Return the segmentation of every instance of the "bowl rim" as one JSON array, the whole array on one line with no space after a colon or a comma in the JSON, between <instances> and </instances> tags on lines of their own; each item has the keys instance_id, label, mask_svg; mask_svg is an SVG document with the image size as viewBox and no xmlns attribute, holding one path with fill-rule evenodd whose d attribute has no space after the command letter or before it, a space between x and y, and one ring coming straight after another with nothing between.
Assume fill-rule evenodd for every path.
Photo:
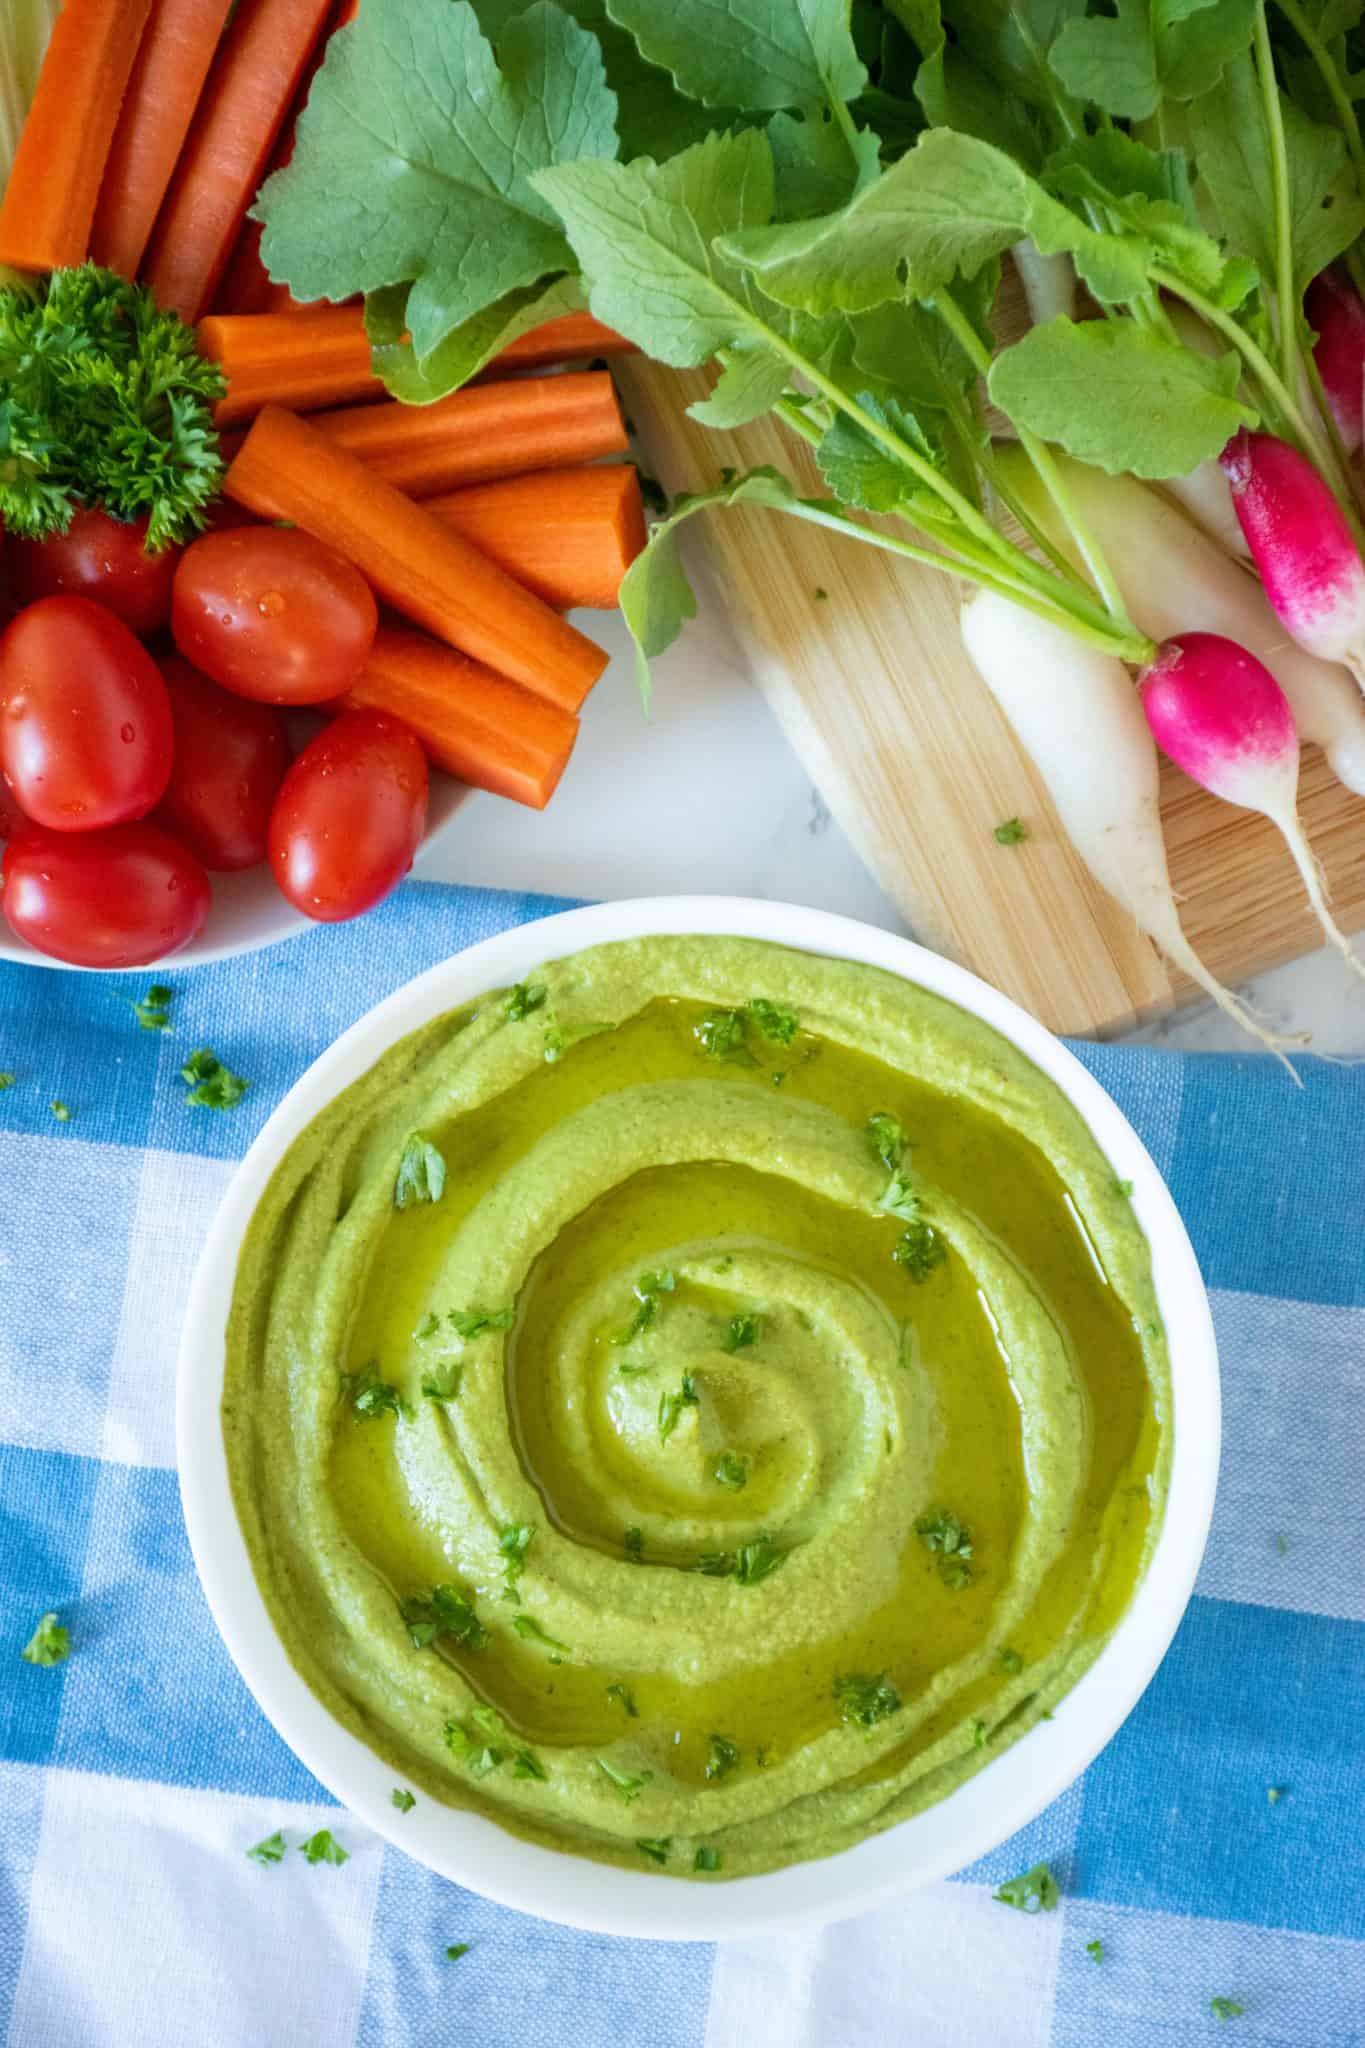
<instances>
[{"instance_id":1,"label":"bowl rim","mask_svg":"<svg viewBox=\"0 0 1365 2048\"><path fill-rule=\"evenodd\" d=\"M669 1940L708 1940L773 1933L846 1918L964 1867L1036 1817L1078 1777L1133 1709L1168 1647L1189 1600L1208 1534L1218 1472L1221 1412L1216 1347L1208 1299L1187 1232L1156 1165L1117 1105L1065 1046L1026 1012L961 966L902 937L836 914L758 899L677 896L623 900L558 912L488 938L424 971L363 1015L311 1064L280 1102L233 1174L203 1247L187 1303L177 1370L177 1455L183 1508L194 1562L214 1620L242 1679L278 1733L326 1788L380 1836L435 1872L502 1905L586 1931ZM242 1236L267 1181L288 1145L339 1091L370 1068L386 1047L438 1014L588 945L663 935L741 936L877 966L941 995L991 1024L1062 1088L1121 1177L1133 1183L1133 1208L1151 1246L1153 1275L1171 1355L1172 1461L1164 1523L1146 1574L1108 1643L1053 1713L989 1764L925 1810L834 1855L714 1886L596 1863L516 1837L484 1817L423 1799L405 1816L392 1808L393 1769L332 1717L288 1659L258 1588L231 1496L220 1416L225 1330Z\"/></svg>"}]
</instances>

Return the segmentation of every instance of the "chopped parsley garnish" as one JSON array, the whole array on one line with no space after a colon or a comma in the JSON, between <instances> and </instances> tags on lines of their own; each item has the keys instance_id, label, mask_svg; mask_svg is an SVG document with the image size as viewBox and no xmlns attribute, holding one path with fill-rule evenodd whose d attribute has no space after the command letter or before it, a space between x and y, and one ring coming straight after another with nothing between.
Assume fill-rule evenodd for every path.
<instances>
[{"instance_id":1,"label":"chopped parsley garnish","mask_svg":"<svg viewBox=\"0 0 1365 2048\"><path fill-rule=\"evenodd\" d=\"M422 1321L414 1332L415 1339L419 1341L428 1340L437 1334L441 1325L441 1319L436 1312L429 1310L424 1316Z\"/></svg>"},{"instance_id":2,"label":"chopped parsley garnish","mask_svg":"<svg viewBox=\"0 0 1365 2048\"><path fill-rule=\"evenodd\" d=\"M1134 1191L1134 1184L1132 1180L1116 1178L1112 1184L1113 1192L1118 1196L1125 1199L1130 1199Z\"/></svg>"},{"instance_id":3,"label":"chopped parsley garnish","mask_svg":"<svg viewBox=\"0 0 1365 2048\"><path fill-rule=\"evenodd\" d=\"M411 1420L411 1408L392 1384L382 1381L369 1367L359 1372L342 1374L341 1379L343 1398L348 1399L357 1418L363 1421L375 1420L386 1414Z\"/></svg>"},{"instance_id":4,"label":"chopped parsley garnish","mask_svg":"<svg viewBox=\"0 0 1365 2048\"><path fill-rule=\"evenodd\" d=\"M903 1127L897 1118L885 1112L875 1112L867 1119L867 1133L875 1156L892 1172L900 1165L907 1143Z\"/></svg>"},{"instance_id":5,"label":"chopped parsley garnish","mask_svg":"<svg viewBox=\"0 0 1365 2048\"><path fill-rule=\"evenodd\" d=\"M652 1779L653 1773L648 1770L633 1775L624 1771L599 1756L595 1761L598 1768L613 1786L625 1804L631 1804L646 1784Z\"/></svg>"},{"instance_id":6,"label":"chopped parsley garnish","mask_svg":"<svg viewBox=\"0 0 1365 2048\"><path fill-rule=\"evenodd\" d=\"M654 1369L653 1362L648 1360L622 1359L617 1363L617 1371L623 1377L627 1378L647 1375Z\"/></svg>"},{"instance_id":7,"label":"chopped parsley garnish","mask_svg":"<svg viewBox=\"0 0 1365 2048\"><path fill-rule=\"evenodd\" d=\"M535 1534L535 1526L528 1523L511 1523L500 1526L498 1548L504 1560L505 1600L520 1601L517 1585L524 1568L526 1554Z\"/></svg>"},{"instance_id":8,"label":"chopped parsley garnish","mask_svg":"<svg viewBox=\"0 0 1365 2048\"><path fill-rule=\"evenodd\" d=\"M248 1090L250 1083L226 1067L209 1048L203 1047L192 1053L180 1070L180 1077L187 1085L186 1104L222 1111L235 1106Z\"/></svg>"},{"instance_id":9,"label":"chopped parsley garnish","mask_svg":"<svg viewBox=\"0 0 1365 2048\"><path fill-rule=\"evenodd\" d=\"M1210 1998L1210 2012L1221 2022L1244 2015L1246 2008L1238 2002L1226 1996L1219 1995Z\"/></svg>"},{"instance_id":10,"label":"chopped parsley garnish","mask_svg":"<svg viewBox=\"0 0 1365 2048\"><path fill-rule=\"evenodd\" d=\"M670 1438L677 1426L684 1407L700 1405L692 1375L685 1372L677 1390L663 1393L660 1398L657 1421L660 1441L665 1442Z\"/></svg>"},{"instance_id":11,"label":"chopped parsley garnish","mask_svg":"<svg viewBox=\"0 0 1365 2048\"><path fill-rule=\"evenodd\" d=\"M783 1563L787 1553L777 1548L766 1533L761 1534L751 1542L740 1546L735 1555L733 1575L739 1584L747 1586L756 1584L769 1575Z\"/></svg>"},{"instance_id":12,"label":"chopped parsley garnish","mask_svg":"<svg viewBox=\"0 0 1365 2048\"><path fill-rule=\"evenodd\" d=\"M915 1521L916 1532L927 1549L936 1555L940 1577L951 1590L961 1590L972 1582L972 1570L968 1561L973 1557L974 1548L970 1532L949 1509L939 1509Z\"/></svg>"},{"instance_id":13,"label":"chopped parsley garnish","mask_svg":"<svg viewBox=\"0 0 1365 2048\"><path fill-rule=\"evenodd\" d=\"M756 1313L739 1313L730 1318L725 1336L722 1341L722 1350L733 1354L754 1344L762 1331L763 1315Z\"/></svg>"},{"instance_id":14,"label":"chopped parsley garnish","mask_svg":"<svg viewBox=\"0 0 1365 2048\"><path fill-rule=\"evenodd\" d=\"M444 1954L446 1959L452 1961L459 1960L470 1951L471 1944L462 1942L448 1945L445 1949Z\"/></svg>"},{"instance_id":15,"label":"chopped parsley garnish","mask_svg":"<svg viewBox=\"0 0 1365 2048\"><path fill-rule=\"evenodd\" d=\"M517 1022L544 1006L548 996L548 989L545 984L527 983L517 983L503 1004L503 1017L510 1022Z\"/></svg>"},{"instance_id":16,"label":"chopped parsley garnish","mask_svg":"<svg viewBox=\"0 0 1365 2048\"><path fill-rule=\"evenodd\" d=\"M407 1789L395 1787L391 1793L391 1803L394 1808L403 1813L408 1813L416 1806L415 1796Z\"/></svg>"},{"instance_id":17,"label":"chopped parsley garnish","mask_svg":"<svg viewBox=\"0 0 1365 2048\"><path fill-rule=\"evenodd\" d=\"M1003 1647L999 1654L999 1662L1001 1670L1011 1676L1019 1674L1023 1669L1023 1658L1017 1651L1009 1647Z\"/></svg>"},{"instance_id":18,"label":"chopped parsley garnish","mask_svg":"<svg viewBox=\"0 0 1365 2048\"><path fill-rule=\"evenodd\" d=\"M480 1650L488 1644L488 1633L478 1618L473 1602L452 1584L433 1586L430 1595L412 1595L400 1603L400 1610L414 1647L427 1648L440 1637L449 1636L469 1650Z\"/></svg>"},{"instance_id":19,"label":"chopped parsley garnish","mask_svg":"<svg viewBox=\"0 0 1365 2048\"><path fill-rule=\"evenodd\" d=\"M1272 1806L1278 1804L1284 1797L1284 1788L1280 1786L1268 1786L1266 1790L1267 1803Z\"/></svg>"},{"instance_id":20,"label":"chopped parsley garnish","mask_svg":"<svg viewBox=\"0 0 1365 2048\"><path fill-rule=\"evenodd\" d=\"M438 1202L443 1194L446 1180L446 1164L442 1153L419 1133L412 1133L404 1145L396 1175L393 1193L393 1206L400 1211L421 1202Z\"/></svg>"},{"instance_id":21,"label":"chopped parsley garnish","mask_svg":"<svg viewBox=\"0 0 1365 2048\"><path fill-rule=\"evenodd\" d=\"M60 1099L54 1099L49 1103L50 1112L54 1119L63 1123L69 1121L72 1113L68 1105Z\"/></svg>"},{"instance_id":22,"label":"chopped parsley garnish","mask_svg":"<svg viewBox=\"0 0 1365 2048\"><path fill-rule=\"evenodd\" d=\"M248 1849L245 1853L248 1859L263 1866L275 1865L282 1861L286 1853L286 1844L282 1832L277 1830Z\"/></svg>"},{"instance_id":23,"label":"chopped parsley garnish","mask_svg":"<svg viewBox=\"0 0 1365 2048\"><path fill-rule=\"evenodd\" d=\"M1278 1555L1283 1556L1287 1554L1288 1550L1288 1544L1286 1536L1283 1532L1278 1532L1275 1538L1276 1549Z\"/></svg>"},{"instance_id":24,"label":"chopped parsley garnish","mask_svg":"<svg viewBox=\"0 0 1365 2048\"><path fill-rule=\"evenodd\" d=\"M712 1476L715 1482L733 1491L742 1490L747 1483L748 1471L748 1461L743 1455L732 1450L726 1450L718 1459L713 1469Z\"/></svg>"},{"instance_id":25,"label":"chopped parsley garnish","mask_svg":"<svg viewBox=\"0 0 1365 2048\"><path fill-rule=\"evenodd\" d=\"M799 1028L799 1018L795 1011L776 1004L766 998L756 997L749 1002L748 1013L763 1036L779 1044L791 1044Z\"/></svg>"},{"instance_id":26,"label":"chopped parsley garnish","mask_svg":"<svg viewBox=\"0 0 1365 2048\"><path fill-rule=\"evenodd\" d=\"M986 1722L979 1717L973 1719L971 1723L971 1731L974 1748L982 1748L986 1746L988 1732Z\"/></svg>"},{"instance_id":27,"label":"chopped parsley garnish","mask_svg":"<svg viewBox=\"0 0 1365 2048\"><path fill-rule=\"evenodd\" d=\"M439 1370L433 1370L424 1375L421 1384L422 1397L447 1405L458 1397L465 1368L461 1362L451 1362Z\"/></svg>"},{"instance_id":28,"label":"chopped parsley garnish","mask_svg":"<svg viewBox=\"0 0 1365 2048\"><path fill-rule=\"evenodd\" d=\"M918 1222L919 1195L903 1168L898 1168L893 1173L886 1187L878 1199L878 1208L908 1223Z\"/></svg>"},{"instance_id":29,"label":"chopped parsley garnish","mask_svg":"<svg viewBox=\"0 0 1365 2048\"><path fill-rule=\"evenodd\" d=\"M713 1732L709 1738L709 1755L705 1770L706 1781L715 1782L723 1778L738 1764L740 1756L739 1748L727 1738Z\"/></svg>"},{"instance_id":30,"label":"chopped parsley garnish","mask_svg":"<svg viewBox=\"0 0 1365 2048\"><path fill-rule=\"evenodd\" d=\"M630 1526L623 1533L623 1548L628 1561L635 1563L641 1562L643 1551L643 1536L640 1527Z\"/></svg>"},{"instance_id":31,"label":"chopped parsley garnish","mask_svg":"<svg viewBox=\"0 0 1365 2048\"><path fill-rule=\"evenodd\" d=\"M694 1035L706 1055L718 1061L730 1060L752 1063L752 1056L747 1050L744 1014L738 1009L717 1009L707 1013L694 1028Z\"/></svg>"},{"instance_id":32,"label":"chopped parsley garnish","mask_svg":"<svg viewBox=\"0 0 1365 2048\"><path fill-rule=\"evenodd\" d=\"M994 827L993 836L996 842L1004 847L1023 843L1029 836L1028 828L1019 817L1015 816L1001 822Z\"/></svg>"},{"instance_id":33,"label":"chopped parsley garnish","mask_svg":"<svg viewBox=\"0 0 1365 2048\"><path fill-rule=\"evenodd\" d=\"M23 1660L40 1667L51 1667L66 1661L71 1652L70 1631L59 1622L55 1610L43 1614L30 1640L20 1653Z\"/></svg>"},{"instance_id":34,"label":"chopped parsley garnish","mask_svg":"<svg viewBox=\"0 0 1365 2048\"><path fill-rule=\"evenodd\" d=\"M170 1011L174 993L171 987L163 984L152 984L141 1000L127 999L141 1029L156 1032L167 1032L172 1028Z\"/></svg>"},{"instance_id":35,"label":"chopped parsley garnish","mask_svg":"<svg viewBox=\"0 0 1365 2048\"><path fill-rule=\"evenodd\" d=\"M13 1071L2 1071L0 1075L0 1093L14 1085L17 1077Z\"/></svg>"},{"instance_id":36,"label":"chopped parsley garnish","mask_svg":"<svg viewBox=\"0 0 1365 2048\"><path fill-rule=\"evenodd\" d=\"M692 1567L693 1571L702 1575L722 1578L731 1576L734 1568L734 1558L728 1551L699 1553Z\"/></svg>"},{"instance_id":37,"label":"chopped parsley garnish","mask_svg":"<svg viewBox=\"0 0 1365 2048\"><path fill-rule=\"evenodd\" d=\"M672 1843L672 1837L664 1838L637 1838L634 1846L655 1865L664 1866L667 1862Z\"/></svg>"},{"instance_id":38,"label":"chopped parsley garnish","mask_svg":"<svg viewBox=\"0 0 1365 2048\"><path fill-rule=\"evenodd\" d=\"M815 586L812 593L813 598L817 601L823 602L828 600L828 592L823 586Z\"/></svg>"},{"instance_id":39,"label":"chopped parsley garnish","mask_svg":"<svg viewBox=\"0 0 1365 2048\"><path fill-rule=\"evenodd\" d=\"M832 1694L840 1707L840 1721L869 1730L899 1711L903 1704L902 1696L884 1672L876 1675L852 1673L836 1677Z\"/></svg>"},{"instance_id":40,"label":"chopped parsley garnish","mask_svg":"<svg viewBox=\"0 0 1365 2048\"><path fill-rule=\"evenodd\" d=\"M933 1226L923 1221L915 1221L909 1226L892 1250L892 1256L915 1284L921 1284L927 1280L932 1272L946 1261L947 1254L944 1242Z\"/></svg>"},{"instance_id":41,"label":"chopped parsley garnish","mask_svg":"<svg viewBox=\"0 0 1365 2048\"><path fill-rule=\"evenodd\" d=\"M1085 1952L1095 1964L1102 1962L1105 1953L1103 1941L1097 1937L1085 1943Z\"/></svg>"},{"instance_id":42,"label":"chopped parsley garnish","mask_svg":"<svg viewBox=\"0 0 1365 2048\"><path fill-rule=\"evenodd\" d=\"M1048 1866L1040 1862L1027 1871L1006 1881L993 1895L996 1901L1029 1914L1055 1910L1059 1902L1060 1894L1059 1888Z\"/></svg>"},{"instance_id":43,"label":"chopped parsley garnish","mask_svg":"<svg viewBox=\"0 0 1365 2048\"><path fill-rule=\"evenodd\" d=\"M550 1663L559 1663L564 1656L572 1655L571 1646L549 1634L532 1616L519 1614L513 1618L512 1626L520 1639L540 1643L553 1653L550 1658Z\"/></svg>"},{"instance_id":44,"label":"chopped parsley garnish","mask_svg":"<svg viewBox=\"0 0 1365 2048\"><path fill-rule=\"evenodd\" d=\"M513 1761L513 1776L517 1779L548 1782L548 1774L538 1757L530 1749L522 1749L515 1754Z\"/></svg>"},{"instance_id":45,"label":"chopped parsley garnish","mask_svg":"<svg viewBox=\"0 0 1365 2048\"><path fill-rule=\"evenodd\" d=\"M721 1852L709 1845L701 1845L696 1850L693 1867L695 1872L704 1873L716 1873L722 1868Z\"/></svg>"},{"instance_id":46,"label":"chopped parsley garnish","mask_svg":"<svg viewBox=\"0 0 1365 2048\"><path fill-rule=\"evenodd\" d=\"M651 1328L660 1314L663 1294L675 1291L677 1282L674 1274L669 1268L643 1273L635 1282L632 1289L636 1305L630 1324L611 1341L618 1347L628 1344Z\"/></svg>"},{"instance_id":47,"label":"chopped parsley garnish","mask_svg":"<svg viewBox=\"0 0 1365 2048\"><path fill-rule=\"evenodd\" d=\"M638 1709L630 1691L624 1684L618 1682L607 1685L606 1696L616 1704L621 1706L628 1718L638 1718Z\"/></svg>"},{"instance_id":48,"label":"chopped parsley garnish","mask_svg":"<svg viewBox=\"0 0 1365 2048\"><path fill-rule=\"evenodd\" d=\"M320 1829L298 1847L310 1865L325 1864L340 1867L349 1860L349 1854L327 1829Z\"/></svg>"},{"instance_id":49,"label":"chopped parsley garnish","mask_svg":"<svg viewBox=\"0 0 1365 2048\"><path fill-rule=\"evenodd\" d=\"M515 1305L493 1310L481 1306L472 1306L465 1309L455 1309L448 1312L447 1320L457 1336L466 1342L488 1332L504 1332L512 1329L516 1315Z\"/></svg>"},{"instance_id":50,"label":"chopped parsley garnish","mask_svg":"<svg viewBox=\"0 0 1365 2048\"><path fill-rule=\"evenodd\" d=\"M482 1778L500 1767L505 1758L502 1751L488 1743L477 1739L459 1722L452 1720L445 1724L444 1740L452 1755L476 1778Z\"/></svg>"}]
</instances>

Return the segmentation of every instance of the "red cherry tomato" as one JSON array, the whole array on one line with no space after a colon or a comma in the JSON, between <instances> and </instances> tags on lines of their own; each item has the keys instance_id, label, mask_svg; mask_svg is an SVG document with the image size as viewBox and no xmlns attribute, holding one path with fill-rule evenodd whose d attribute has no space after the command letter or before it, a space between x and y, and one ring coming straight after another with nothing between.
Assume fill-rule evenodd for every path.
<instances>
[{"instance_id":1,"label":"red cherry tomato","mask_svg":"<svg viewBox=\"0 0 1365 2048\"><path fill-rule=\"evenodd\" d=\"M116 969L148 964L182 948L201 931L210 906L210 885L201 864L163 830L146 822L75 835L29 827L10 841L4 856L0 907L13 930L41 952L79 966Z\"/></svg>"},{"instance_id":2,"label":"red cherry tomato","mask_svg":"<svg viewBox=\"0 0 1365 2048\"><path fill-rule=\"evenodd\" d=\"M334 550L300 530L253 526L204 535L186 550L176 574L172 600L172 629L178 649L213 680L243 696L279 704L316 703L342 696L360 672L370 652L377 624L376 599L360 573Z\"/></svg>"},{"instance_id":3,"label":"red cherry tomato","mask_svg":"<svg viewBox=\"0 0 1365 2048\"><path fill-rule=\"evenodd\" d=\"M386 895L409 869L425 828L428 776L423 749L406 726L383 714L361 711L344 714L303 749L286 774L270 823L269 854L276 882L287 899L306 915L321 921L339 921L362 913Z\"/></svg>"},{"instance_id":4,"label":"red cherry tomato","mask_svg":"<svg viewBox=\"0 0 1365 2048\"><path fill-rule=\"evenodd\" d=\"M251 702L220 689L179 656L169 656L160 665L170 699L174 730L174 760L169 784L155 820L171 832L211 871L246 869L266 859L270 814L291 757L282 714L273 706Z\"/></svg>"},{"instance_id":5,"label":"red cherry tomato","mask_svg":"<svg viewBox=\"0 0 1365 2048\"><path fill-rule=\"evenodd\" d=\"M60 831L87 831L142 817L158 802L166 787L172 764L173 736L169 698L156 663L121 620L84 596L43 597L17 615L0 640L0 770L24 813L35 822Z\"/></svg>"},{"instance_id":6,"label":"red cherry tomato","mask_svg":"<svg viewBox=\"0 0 1365 2048\"><path fill-rule=\"evenodd\" d=\"M146 519L131 523L119 522L98 507L76 509L67 532L38 541L14 537L11 543L12 578L16 594L25 605L47 595L78 594L103 603L137 635L147 635L168 623L172 589L180 548L171 546L156 555L145 552Z\"/></svg>"},{"instance_id":7,"label":"red cherry tomato","mask_svg":"<svg viewBox=\"0 0 1365 2048\"><path fill-rule=\"evenodd\" d=\"M29 824L2 780L0 778L0 840L6 840L14 836Z\"/></svg>"}]
</instances>

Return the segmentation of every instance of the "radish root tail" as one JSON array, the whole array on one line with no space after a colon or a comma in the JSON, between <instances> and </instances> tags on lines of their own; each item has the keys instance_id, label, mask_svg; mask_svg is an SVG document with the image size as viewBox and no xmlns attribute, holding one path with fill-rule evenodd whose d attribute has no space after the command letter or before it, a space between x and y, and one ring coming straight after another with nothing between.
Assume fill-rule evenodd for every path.
<instances>
[{"instance_id":1,"label":"radish root tail","mask_svg":"<svg viewBox=\"0 0 1365 2048\"><path fill-rule=\"evenodd\" d=\"M1278 1033L1261 1024L1248 1006L1216 979L1182 935L1177 942L1174 934L1163 935L1162 949L1185 974L1199 985L1215 1004L1278 1059L1297 1086L1304 1086L1302 1078L1287 1055L1286 1049L1303 1045L1303 1038Z\"/></svg>"},{"instance_id":2,"label":"radish root tail","mask_svg":"<svg viewBox=\"0 0 1365 2048\"><path fill-rule=\"evenodd\" d=\"M1304 884L1312 908L1325 935L1354 973L1365 979L1365 966L1337 925L1328 905L1325 883L1321 865L1308 842L1298 819L1294 816L1287 819L1276 818L1275 821L1287 843Z\"/></svg>"}]
</instances>

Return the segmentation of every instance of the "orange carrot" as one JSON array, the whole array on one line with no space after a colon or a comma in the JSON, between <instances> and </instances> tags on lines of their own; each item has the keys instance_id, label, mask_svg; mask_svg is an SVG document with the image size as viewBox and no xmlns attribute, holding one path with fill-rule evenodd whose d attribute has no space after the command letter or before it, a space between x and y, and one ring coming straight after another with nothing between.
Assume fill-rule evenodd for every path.
<instances>
[{"instance_id":1,"label":"orange carrot","mask_svg":"<svg viewBox=\"0 0 1365 2048\"><path fill-rule=\"evenodd\" d=\"M576 711L607 663L606 654L466 541L312 425L280 407L268 406L260 413L224 479L227 493L264 518L291 520L351 560L381 597L443 640L569 711Z\"/></svg>"},{"instance_id":2,"label":"orange carrot","mask_svg":"<svg viewBox=\"0 0 1365 2048\"><path fill-rule=\"evenodd\" d=\"M594 467L548 470L480 485L424 501L426 510L451 525L492 560L558 610L578 607L615 608L622 578L647 541L637 472L625 463Z\"/></svg>"},{"instance_id":3,"label":"orange carrot","mask_svg":"<svg viewBox=\"0 0 1365 2048\"><path fill-rule=\"evenodd\" d=\"M517 369L548 365L581 357L597 357L634 351L635 345L587 313L581 312L558 317L528 331L506 346L494 359L488 369Z\"/></svg>"},{"instance_id":4,"label":"orange carrot","mask_svg":"<svg viewBox=\"0 0 1365 2048\"><path fill-rule=\"evenodd\" d=\"M401 720L416 734L433 764L468 784L543 810L559 781L576 740L579 721L574 714L531 693L485 667L419 633L381 626L364 671L341 702L341 709L379 709Z\"/></svg>"},{"instance_id":5,"label":"orange carrot","mask_svg":"<svg viewBox=\"0 0 1365 2048\"><path fill-rule=\"evenodd\" d=\"M231 0L156 0L143 35L104 172L90 239L91 259L131 279L135 277L196 108L230 10Z\"/></svg>"},{"instance_id":6,"label":"orange carrot","mask_svg":"<svg viewBox=\"0 0 1365 2048\"><path fill-rule=\"evenodd\" d=\"M67 0L54 27L0 207L0 262L25 272L79 265L85 259L102 176L152 0Z\"/></svg>"},{"instance_id":7,"label":"orange carrot","mask_svg":"<svg viewBox=\"0 0 1365 2048\"><path fill-rule=\"evenodd\" d=\"M398 488L420 499L469 484L543 468L573 466L627 450L628 440L610 375L598 370L469 386L433 404L417 406L394 402L317 413L313 423Z\"/></svg>"},{"instance_id":8,"label":"orange carrot","mask_svg":"<svg viewBox=\"0 0 1365 2048\"><path fill-rule=\"evenodd\" d=\"M145 261L144 277L160 303L196 321L213 300L241 227L331 7L331 0L239 0L158 217Z\"/></svg>"},{"instance_id":9,"label":"orange carrot","mask_svg":"<svg viewBox=\"0 0 1365 2048\"><path fill-rule=\"evenodd\" d=\"M302 411L382 394L383 387L370 368L370 350L359 311L348 306L285 313L209 315L197 323L199 351L221 364L228 383L227 395L214 410L220 427L253 416L265 403L278 403Z\"/></svg>"}]
</instances>

